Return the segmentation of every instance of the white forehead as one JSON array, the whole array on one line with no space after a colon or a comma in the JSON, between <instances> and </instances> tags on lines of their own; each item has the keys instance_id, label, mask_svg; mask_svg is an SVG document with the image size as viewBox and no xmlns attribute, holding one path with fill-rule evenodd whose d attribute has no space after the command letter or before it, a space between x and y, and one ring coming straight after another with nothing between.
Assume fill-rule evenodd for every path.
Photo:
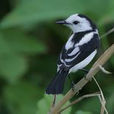
<instances>
[{"instance_id":1,"label":"white forehead","mask_svg":"<svg viewBox=\"0 0 114 114\"><path fill-rule=\"evenodd\" d=\"M83 17L78 16L78 14L74 14L72 15L65 20L68 22L72 22L76 21L83 22L88 22L86 18L81 18Z\"/></svg>"}]
</instances>

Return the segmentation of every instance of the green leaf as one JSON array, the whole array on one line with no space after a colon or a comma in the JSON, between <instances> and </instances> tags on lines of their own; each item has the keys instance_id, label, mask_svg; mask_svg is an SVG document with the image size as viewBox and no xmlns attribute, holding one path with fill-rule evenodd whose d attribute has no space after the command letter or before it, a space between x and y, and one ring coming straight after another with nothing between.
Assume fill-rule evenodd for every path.
<instances>
[{"instance_id":1,"label":"green leaf","mask_svg":"<svg viewBox=\"0 0 114 114\"><path fill-rule=\"evenodd\" d=\"M99 24L106 24L108 22L113 22L114 18L114 0L108 0L109 2L109 3L107 7L108 9L106 13L103 12L104 16L100 19Z\"/></svg>"},{"instance_id":2,"label":"green leaf","mask_svg":"<svg viewBox=\"0 0 114 114\"><path fill-rule=\"evenodd\" d=\"M29 1L25 0L21 0L21 2L18 2L18 4L16 8L11 12L12 13L7 16L9 17L6 17L1 26L6 27L14 26L18 25L22 25L28 23L32 23L40 21L42 21L54 18L60 16L64 16L70 14L74 12L75 13L74 11L79 11L77 12L84 10L80 8L81 6L80 2L77 2L77 4L75 4L75 0L70 0L72 1L66 0L67 1L61 0L52 0L48 1L44 0L35 0ZM59 9L58 7L59 5Z\"/></svg>"},{"instance_id":3,"label":"green leaf","mask_svg":"<svg viewBox=\"0 0 114 114\"><path fill-rule=\"evenodd\" d=\"M98 113L100 112L100 102L98 98L97 97L95 98L90 98L86 101L81 103L81 110L84 110L92 112L97 114Z\"/></svg>"},{"instance_id":4,"label":"green leaf","mask_svg":"<svg viewBox=\"0 0 114 114\"><path fill-rule=\"evenodd\" d=\"M106 97L106 106L109 113L109 114L113 114L114 112L113 108L114 110L113 105L114 107L114 94L113 89L114 91L114 85L113 80L114 82L113 76L109 79L111 80L109 80L105 83L108 83L108 86L105 87L105 92L107 96Z\"/></svg>"},{"instance_id":5,"label":"green leaf","mask_svg":"<svg viewBox=\"0 0 114 114\"><path fill-rule=\"evenodd\" d=\"M10 12L3 20L1 24L1 27L5 28L10 27L17 26L21 26L34 24L38 22L45 21L52 19L54 19L58 17L63 17L76 13L84 13L89 12L91 14L95 14L94 16L95 18L95 15L99 15L100 16L104 14L101 12L106 12L108 9L109 1L101 0L85 0L87 1L81 0L48 0L50 1L42 0L34 0L30 1L24 0L22 0L17 2L16 6L13 11ZM97 6L97 11L96 9ZM103 5L101 4L103 3ZM102 8L101 6L102 5Z\"/></svg>"},{"instance_id":6,"label":"green leaf","mask_svg":"<svg viewBox=\"0 0 114 114\"><path fill-rule=\"evenodd\" d=\"M17 81L22 75L23 77L23 75L26 71L28 66L27 63L26 59L23 57L15 55L7 54L8 55L0 56L0 73L2 77L6 79L10 82L12 82Z\"/></svg>"},{"instance_id":7,"label":"green leaf","mask_svg":"<svg viewBox=\"0 0 114 114\"><path fill-rule=\"evenodd\" d=\"M112 95L108 98L107 102L107 106L109 114L113 114L114 112L113 108L114 104L114 93L112 93Z\"/></svg>"},{"instance_id":8,"label":"green leaf","mask_svg":"<svg viewBox=\"0 0 114 114\"><path fill-rule=\"evenodd\" d=\"M21 31L17 29L11 29L9 30L5 30L1 32L3 33L1 33L3 37L2 39L0 37L0 41L1 40L3 40L1 44L3 45L0 45L4 47L3 48L9 51L9 50L16 53L30 53L28 54L40 53L45 52L46 48L44 44L41 42L35 39L36 38L30 35L28 35L22 31Z\"/></svg>"},{"instance_id":9,"label":"green leaf","mask_svg":"<svg viewBox=\"0 0 114 114\"><path fill-rule=\"evenodd\" d=\"M27 61L27 57L24 57L33 54L41 53L45 52L46 48L44 44L40 42L33 37L29 35L28 35L21 31L16 29L12 29L10 30L4 30L0 31L0 72L1 76L11 82L13 82L17 80L21 77L22 77L25 72L27 71L28 67Z\"/></svg>"},{"instance_id":10,"label":"green leaf","mask_svg":"<svg viewBox=\"0 0 114 114\"><path fill-rule=\"evenodd\" d=\"M47 114L48 113L50 108L53 101L53 96L51 95L44 95L44 96L38 103L38 105L37 114ZM61 113L63 114L70 114L71 110L71 107L66 110ZM56 103L57 102L58 102L64 97L61 95L57 95ZM68 105L68 104L69 103L65 104Z\"/></svg>"},{"instance_id":11,"label":"green leaf","mask_svg":"<svg viewBox=\"0 0 114 114\"><path fill-rule=\"evenodd\" d=\"M27 82L20 82L22 83L18 83L14 85L9 85L4 88L3 97L4 95L4 101L8 109L11 114L35 114L37 109L37 102L39 98L40 100L42 93L42 91L34 86Z\"/></svg>"}]
</instances>

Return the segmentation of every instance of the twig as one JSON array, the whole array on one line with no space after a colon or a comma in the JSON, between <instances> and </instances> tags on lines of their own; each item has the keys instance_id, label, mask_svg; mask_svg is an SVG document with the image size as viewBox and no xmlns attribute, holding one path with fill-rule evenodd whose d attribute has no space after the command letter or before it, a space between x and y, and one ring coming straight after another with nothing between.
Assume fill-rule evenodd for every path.
<instances>
[{"instance_id":1,"label":"twig","mask_svg":"<svg viewBox=\"0 0 114 114\"><path fill-rule=\"evenodd\" d=\"M112 33L113 31L114 33L114 26L113 28L109 30L109 31L102 35L101 34L101 38L105 37Z\"/></svg>"},{"instance_id":2,"label":"twig","mask_svg":"<svg viewBox=\"0 0 114 114\"><path fill-rule=\"evenodd\" d=\"M103 73L107 74L111 74L111 72L107 71L105 68L100 65L99 66L99 67Z\"/></svg>"},{"instance_id":3,"label":"twig","mask_svg":"<svg viewBox=\"0 0 114 114\"><path fill-rule=\"evenodd\" d=\"M106 101L103 94L102 90L100 86L94 76L93 78L99 89L101 94L99 97L99 99L101 103L102 107L101 105L101 114L105 114L104 113L105 110L106 114L108 114L108 112L105 106L106 102Z\"/></svg>"},{"instance_id":4,"label":"twig","mask_svg":"<svg viewBox=\"0 0 114 114\"><path fill-rule=\"evenodd\" d=\"M109 47L104 53L105 54L102 54L100 58L96 61L86 76L86 78L82 78L77 84L76 83L74 87L74 91L71 89L69 90L63 98L63 99L58 102L55 106L55 108L54 106L50 114L57 114L60 110L62 106L78 92L80 91L78 90L80 90L88 83L91 78L92 80L92 78L100 69L99 70L99 65L103 66L106 62L111 56L114 52L114 44L111 44L113 45Z\"/></svg>"},{"instance_id":5,"label":"twig","mask_svg":"<svg viewBox=\"0 0 114 114\"><path fill-rule=\"evenodd\" d=\"M99 98L101 105L101 110L100 114L104 114L105 110L103 104L101 96L99 96ZM105 105L105 104L104 103L104 105Z\"/></svg>"},{"instance_id":6,"label":"twig","mask_svg":"<svg viewBox=\"0 0 114 114\"><path fill-rule=\"evenodd\" d=\"M55 93L53 100L52 107L54 107L56 102L56 95Z\"/></svg>"},{"instance_id":7,"label":"twig","mask_svg":"<svg viewBox=\"0 0 114 114\"><path fill-rule=\"evenodd\" d=\"M71 106L75 104L76 104L82 100L86 98L92 97L100 95L99 92L94 92L96 93L88 94L84 95L80 97L74 101L72 102L68 105L59 111L61 113L62 112Z\"/></svg>"}]
</instances>

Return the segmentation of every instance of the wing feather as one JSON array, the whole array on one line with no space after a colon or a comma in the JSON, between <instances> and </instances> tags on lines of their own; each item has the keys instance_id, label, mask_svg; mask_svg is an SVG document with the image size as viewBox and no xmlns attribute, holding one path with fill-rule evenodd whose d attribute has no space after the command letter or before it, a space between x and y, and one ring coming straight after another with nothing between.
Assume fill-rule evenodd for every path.
<instances>
[{"instance_id":1,"label":"wing feather","mask_svg":"<svg viewBox=\"0 0 114 114\"><path fill-rule=\"evenodd\" d=\"M91 39L91 40L82 45L79 45L75 47L74 45L72 48L66 50L65 47L65 45L63 48L60 55L62 56L60 58L59 56L58 65L62 64L60 65L65 65L65 66L70 68L84 60L86 58L94 51L99 47L99 38L98 34L94 34Z\"/></svg>"}]
</instances>

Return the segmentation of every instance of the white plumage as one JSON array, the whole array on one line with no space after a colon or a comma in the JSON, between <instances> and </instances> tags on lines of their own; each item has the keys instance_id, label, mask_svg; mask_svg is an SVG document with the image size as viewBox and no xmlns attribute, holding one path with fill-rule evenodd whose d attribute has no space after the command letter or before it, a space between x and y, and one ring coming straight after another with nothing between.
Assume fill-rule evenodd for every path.
<instances>
[{"instance_id":1,"label":"white plumage","mask_svg":"<svg viewBox=\"0 0 114 114\"><path fill-rule=\"evenodd\" d=\"M79 47L77 46L75 46L74 50L70 53L67 55L70 56L74 55L79 52Z\"/></svg>"},{"instance_id":2,"label":"white plumage","mask_svg":"<svg viewBox=\"0 0 114 114\"><path fill-rule=\"evenodd\" d=\"M66 76L70 74L69 73L78 71L78 70L82 69L88 65L93 59L97 53L99 45L99 36L97 28L93 22L87 17L83 15L79 14L75 14L73 15L72 15L65 20L57 22L59 24L63 24L70 28L71 29L73 33L72 34L69 38L68 40L62 49L62 50L59 57L57 64L57 71L56 75L49 85L48 86L46 90L46 93L49 94L58 94L62 93Z\"/></svg>"},{"instance_id":3,"label":"white plumage","mask_svg":"<svg viewBox=\"0 0 114 114\"><path fill-rule=\"evenodd\" d=\"M89 42L93 37L94 33L92 32L87 34L78 42L80 43L75 44L75 46L79 46Z\"/></svg>"},{"instance_id":4,"label":"white plumage","mask_svg":"<svg viewBox=\"0 0 114 114\"><path fill-rule=\"evenodd\" d=\"M82 69L90 63L96 54L97 52L97 50L95 50L95 51L91 53L88 57L79 63L75 65L75 66L70 69L69 74L71 72L75 72L80 69Z\"/></svg>"},{"instance_id":5,"label":"white plumage","mask_svg":"<svg viewBox=\"0 0 114 114\"><path fill-rule=\"evenodd\" d=\"M72 48L74 43L72 41L73 35L71 35L65 46L66 51L67 50L71 48Z\"/></svg>"}]
</instances>

